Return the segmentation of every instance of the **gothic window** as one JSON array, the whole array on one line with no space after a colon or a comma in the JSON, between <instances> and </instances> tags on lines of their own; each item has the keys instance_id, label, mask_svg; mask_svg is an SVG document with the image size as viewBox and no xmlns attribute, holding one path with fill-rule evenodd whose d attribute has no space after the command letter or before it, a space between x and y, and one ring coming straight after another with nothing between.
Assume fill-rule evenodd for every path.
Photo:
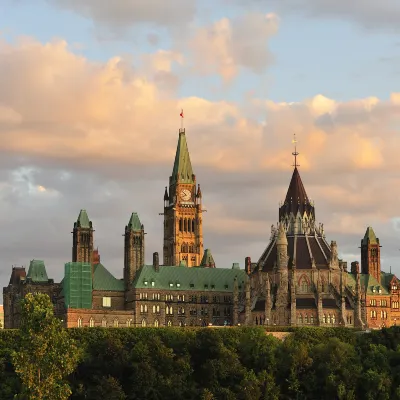
<instances>
[{"instance_id":1,"label":"gothic window","mask_svg":"<svg viewBox=\"0 0 400 400\"><path fill-rule=\"evenodd\" d=\"M89 323L89 327L94 327L94 319L92 318L90 318Z\"/></svg>"},{"instance_id":2,"label":"gothic window","mask_svg":"<svg viewBox=\"0 0 400 400\"><path fill-rule=\"evenodd\" d=\"M82 327L82 318L79 317L77 321L77 326L78 328Z\"/></svg>"},{"instance_id":3,"label":"gothic window","mask_svg":"<svg viewBox=\"0 0 400 400\"><path fill-rule=\"evenodd\" d=\"M181 231L183 231L182 221L183 223L182 218L180 218L179 223L179 231L183 232Z\"/></svg>"},{"instance_id":4,"label":"gothic window","mask_svg":"<svg viewBox=\"0 0 400 400\"><path fill-rule=\"evenodd\" d=\"M170 320L168 320L167 325L169 327L173 326L172 325L172 321Z\"/></svg>"},{"instance_id":5,"label":"gothic window","mask_svg":"<svg viewBox=\"0 0 400 400\"><path fill-rule=\"evenodd\" d=\"M132 319L127 319L126 323L126 327L131 327L132 321Z\"/></svg>"},{"instance_id":6,"label":"gothic window","mask_svg":"<svg viewBox=\"0 0 400 400\"><path fill-rule=\"evenodd\" d=\"M310 317L310 323L313 324L314 324L314 317L312 314Z\"/></svg>"},{"instance_id":7,"label":"gothic window","mask_svg":"<svg viewBox=\"0 0 400 400\"><path fill-rule=\"evenodd\" d=\"M303 323L302 322L301 314L299 314L297 318L297 323L299 324Z\"/></svg>"},{"instance_id":8,"label":"gothic window","mask_svg":"<svg viewBox=\"0 0 400 400\"><path fill-rule=\"evenodd\" d=\"M194 253L194 247L192 243L189 247L189 253Z\"/></svg>"},{"instance_id":9,"label":"gothic window","mask_svg":"<svg viewBox=\"0 0 400 400\"><path fill-rule=\"evenodd\" d=\"M105 327L103 328L107 327L107 322L106 318L103 318L102 321L102 327Z\"/></svg>"},{"instance_id":10,"label":"gothic window","mask_svg":"<svg viewBox=\"0 0 400 400\"><path fill-rule=\"evenodd\" d=\"M327 315L323 314L323 323L326 323L326 316Z\"/></svg>"},{"instance_id":11,"label":"gothic window","mask_svg":"<svg viewBox=\"0 0 400 400\"><path fill-rule=\"evenodd\" d=\"M308 293L309 291L309 286L307 277L304 275L303 275L300 280L300 292L303 293Z\"/></svg>"},{"instance_id":12,"label":"gothic window","mask_svg":"<svg viewBox=\"0 0 400 400\"><path fill-rule=\"evenodd\" d=\"M331 322L331 316L332 315L328 314L327 319L327 323L330 324Z\"/></svg>"},{"instance_id":13,"label":"gothic window","mask_svg":"<svg viewBox=\"0 0 400 400\"><path fill-rule=\"evenodd\" d=\"M142 327L146 327L147 325L146 320L144 319L142 319L141 324Z\"/></svg>"},{"instance_id":14,"label":"gothic window","mask_svg":"<svg viewBox=\"0 0 400 400\"><path fill-rule=\"evenodd\" d=\"M258 319L256 316L255 320L255 324L258 325ZM213 315L214 313L214 308L213 310Z\"/></svg>"},{"instance_id":15,"label":"gothic window","mask_svg":"<svg viewBox=\"0 0 400 400\"><path fill-rule=\"evenodd\" d=\"M154 327L159 327L159 323L158 319L155 319L154 323Z\"/></svg>"},{"instance_id":16,"label":"gothic window","mask_svg":"<svg viewBox=\"0 0 400 400\"><path fill-rule=\"evenodd\" d=\"M187 220L185 217L184 222L184 231L187 232Z\"/></svg>"},{"instance_id":17,"label":"gothic window","mask_svg":"<svg viewBox=\"0 0 400 400\"><path fill-rule=\"evenodd\" d=\"M195 232L195 221L193 218L192 223L192 232Z\"/></svg>"},{"instance_id":18,"label":"gothic window","mask_svg":"<svg viewBox=\"0 0 400 400\"><path fill-rule=\"evenodd\" d=\"M156 307L157 306L153 305L153 314L157 313L156 312Z\"/></svg>"},{"instance_id":19,"label":"gothic window","mask_svg":"<svg viewBox=\"0 0 400 400\"><path fill-rule=\"evenodd\" d=\"M188 229L189 234L191 231L191 221L192 220L188 219L187 223Z\"/></svg>"},{"instance_id":20,"label":"gothic window","mask_svg":"<svg viewBox=\"0 0 400 400\"><path fill-rule=\"evenodd\" d=\"M119 326L119 322L118 319L114 319L113 324L114 327L118 327Z\"/></svg>"},{"instance_id":21,"label":"gothic window","mask_svg":"<svg viewBox=\"0 0 400 400\"><path fill-rule=\"evenodd\" d=\"M307 324L308 324L308 315L306 314L304 318L304 323Z\"/></svg>"},{"instance_id":22,"label":"gothic window","mask_svg":"<svg viewBox=\"0 0 400 400\"><path fill-rule=\"evenodd\" d=\"M331 320L333 325L334 323L335 325L336 320L335 315L332 315Z\"/></svg>"}]
</instances>

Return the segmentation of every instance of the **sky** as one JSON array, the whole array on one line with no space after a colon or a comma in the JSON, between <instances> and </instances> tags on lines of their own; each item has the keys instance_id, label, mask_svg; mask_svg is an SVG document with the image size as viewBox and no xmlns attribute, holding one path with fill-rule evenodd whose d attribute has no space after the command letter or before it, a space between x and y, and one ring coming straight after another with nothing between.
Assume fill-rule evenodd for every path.
<instances>
[{"instance_id":1,"label":"sky","mask_svg":"<svg viewBox=\"0 0 400 400\"><path fill-rule=\"evenodd\" d=\"M172 168L180 124L180 109L184 109L184 122L193 168L202 189L204 208L204 246L212 251L217 267L229 267L238 261L243 269L246 255L256 262L269 242L271 225L277 223L279 202L284 199L292 172L292 137L297 135L301 177L309 197L314 200L317 221L323 223L328 241L337 240L339 256L349 263L360 259L360 241L369 225L380 239L383 269L400 274L400 154L400 1L393 0L212 0L1 0L0 5L0 285L8 285L12 266L28 266L31 259L44 259L49 277L61 281L65 265L72 257L72 229L81 209L86 209L94 225L95 246L99 248L102 263L119 279L123 270L123 233L132 212L138 212L146 232L146 261L151 264L153 251L162 254L163 196Z\"/></svg>"}]
</instances>

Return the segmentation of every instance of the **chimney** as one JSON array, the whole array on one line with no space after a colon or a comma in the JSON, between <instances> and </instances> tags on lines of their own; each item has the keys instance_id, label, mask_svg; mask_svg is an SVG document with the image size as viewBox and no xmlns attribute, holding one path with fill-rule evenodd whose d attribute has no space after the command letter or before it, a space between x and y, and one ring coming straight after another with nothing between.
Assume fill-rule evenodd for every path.
<instances>
[{"instance_id":1,"label":"chimney","mask_svg":"<svg viewBox=\"0 0 400 400\"><path fill-rule=\"evenodd\" d=\"M159 256L158 252L154 252L156 253L153 253L153 265L156 272L159 272Z\"/></svg>"}]
</instances>

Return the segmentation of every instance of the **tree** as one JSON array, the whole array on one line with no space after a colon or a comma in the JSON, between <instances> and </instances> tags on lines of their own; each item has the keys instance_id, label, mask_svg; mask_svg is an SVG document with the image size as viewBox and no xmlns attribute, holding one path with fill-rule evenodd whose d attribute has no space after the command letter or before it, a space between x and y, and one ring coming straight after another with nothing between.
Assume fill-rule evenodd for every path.
<instances>
[{"instance_id":1,"label":"tree","mask_svg":"<svg viewBox=\"0 0 400 400\"><path fill-rule=\"evenodd\" d=\"M61 321L54 316L53 306L48 295L44 294L27 294L20 304L21 319L20 334L21 339L19 350L12 353L12 358L15 369L22 382L22 398L32 400L62 400L70 398L71 389L64 379L74 371L80 358L80 353L74 340L69 337L67 332L62 326Z\"/></svg>"}]
</instances>

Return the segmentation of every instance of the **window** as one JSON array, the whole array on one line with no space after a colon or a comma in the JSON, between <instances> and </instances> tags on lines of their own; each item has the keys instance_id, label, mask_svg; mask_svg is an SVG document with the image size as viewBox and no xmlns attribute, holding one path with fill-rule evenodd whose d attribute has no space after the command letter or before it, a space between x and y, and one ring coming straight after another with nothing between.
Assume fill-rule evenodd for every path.
<instances>
[{"instance_id":1,"label":"window","mask_svg":"<svg viewBox=\"0 0 400 400\"><path fill-rule=\"evenodd\" d=\"M305 325L306 324L308 324L308 315L306 314L304 318Z\"/></svg>"},{"instance_id":2,"label":"window","mask_svg":"<svg viewBox=\"0 0 400 400\"><path fill-rule=\"evenodd\" d=\"M102 321L102 327L105 327L103 328L107 327L107 322L106 318L103 318Z\"/></svg>"},{"instance_id":3,"label":"window","mask_svg":"<svg viewBox=\"0 0 400 400\"><path fill-rule=\"evenodd\" d=\"M154 322L154 327L159 327L159 322L157 318Z\"/></svg>"},{"instance_id":4,"label":"window","mask_svg":"<svg viewBox=\"0 0 400 400\"><path fill-rule=\"evenodd\" d=\"M146 327L147 325L146 320L144 319L142 319L141 324L142 327Z\"/></svg>"},{"instance_id":5,"label":"window","mask_svg":"<svg viewBox=\"0 0 400 400\"><path fill-rule=\"evenodd\" d=\"M185 314L185 310L184 307L178 307L178 314L180 315L184 315Z\"/></svg>"},{"instance_id":6,"label":"window","mask_svg":"<svg viewBox=\"0 0 400 400\"><path fill-rule=\"evenodd\" d=\"M153 305L153 314L157 313L156 312L156 307L157 306Z\"/></svg>"},{"instance_id":7,"label":"window","mask_svg":"<svg viewBox=\"0 0 400 400\"><path fill-rule=\"evenodd\" d=\"M323 314L323 323L326 323L326 316L327 315Z\"/></svg>"},{"instance_id":8,"label":"window","mask_svg":"<svg viewBox=\"0 0 400 400\"><path fill-rule=\"evenodd\" d=\"M392 308L399 308L399 302L397 301L393 301L392 304Z\"/></svg>"},{"instance_id":9,"label":"window","mask_svg":"<svg viewBox=\"0 0 400 400\"><path fill-rule=\"evenodd\" d=\"M113 324L114 327L118 327L119 326L119 322L118 319L114 319Z\"/></svg>"},{"instance_id":10,"label":"window","mask_svg":"<svg viewBox=\"0 0 400 400\"><path fill-rule=\"evenodd\" d=\"M335 325L336 320L335 315L332 315L331 320L333 325L334 323Z\"/></svg>"},{"instance_id":11,"label":"window","mask_svg":"<svg viewBox=\"0 0 400 400\"><path fill-rule=\"evenodd\" d=\"M92 318L90 318L89 323L89 327L94 327L94 319Z\"/></svg>"},{"instance_id":12,"label":"window","mask_svg":"<svg viewBox=\"0 0 400 400\"><path fill-rule=\"evenodd\" d=\"M78 328L82 327L82 319L80 316L77 321L77 326Z\"/></svg>"},{"instance_id":13,"label":"window","mask_svg":"<svg viewBox=\"0 0 400 400\"><path fill-rule=\"evenodd\" d=\"M170 320L168 320L167 325L169 327L173 326L172 325L172 321Z\"/></svg>"},{"instance_id":14,"label":"window","mask_svg":"<svg viewBox=\"0 0 400 400\"><path fill-rule=\"evenodd\" d=\"M375 319L377 315L377 314L375 310L371 310L370 314L371 316L371 318Z\"/></svg>"},{"instance_id":15,"label":"window","mask_svg":"<svg viewBox=\"0 0 400 400\"><path fill-rule=\"evenodd\" d=\"M111 297L103 297L102 299L102 303L103 307L111 307Z\"/></svg>"},{"instance_id":16,"label":"window","mask_svg":"<svg viewBox=\"0 0 400 400\"><path fill-rule=\"evenodd\" d=\"M153 281L151 281L151 286L154 287L155 286L155 282Z\"/></svg>"},{"instance_id":17,"label":"window","mask_svg":"<svg viewBox=\"0 0 400 400\"><path fill-rule=\"evenodd\" d=\"M300 292L303 293L308 293L309 291L309 286L307 277L304 275L303 275L300 280Z\"/></svg>"},{"instance_id":18,"label":"window","mask_svg":"<svg viewBox=\"0 0 400 400\"><path fill-rule=\"evenodd\" d=\"M329 313L327 317L327 322L328 324L331 323L331 316Z\"/></svg>"},{"instance_id":19,"label":"window","mask_svg":"<svg viewBox=\"0 0 400 400\"><path fill-rule=\"evenodd\" d=\"M132 321L132 319L127 319L126 323L126 327L131 327Z\"/></svg>"},{"instance_id":20,"label":"window","mask_svg":"<svg viewBox=\"0 0 400 400\"><path fill-rule=\"evenodd\" d=\"M184 302L185 300L185 295L178 295L177 297L177 301L180 302Z\"/></svg>"},{"instance_id":21,"label":"window","mask_svg":"<svg viewBox=\"0 0 400 400\"><path fill-rule=\"evenodd\" d=\"M173 295L171 294L167 294L165 297L165 301L173 301Z\"/></svg>"},{"instance_id":22,"label":"window","mask_svg":"<svg viewBox=\"0 0 400 400\"><path fill-rule=\"evenodd\" d=\"M370 302L370 306L376 306L376 300L375 299L371 299Z\"/></svg>"},{"instance_id":23,"label":"window","mask_svg":"<svg viewBox=\"0 0 400 400\"><path fill-rule=\"evenodd\" d=\"M314 324L314 317L312 314L310 317L310 323L313 324Z\"/></svg>"},{"instance_id":24,"label":"window","mask_svg":"<svg viewBox=\"0 0 400 400\"><path fill-rule=\"evenodd\" d=\"M158 293L153 293L153 300L160 300L160 294Z\"/></svg>"}]
</instances>

